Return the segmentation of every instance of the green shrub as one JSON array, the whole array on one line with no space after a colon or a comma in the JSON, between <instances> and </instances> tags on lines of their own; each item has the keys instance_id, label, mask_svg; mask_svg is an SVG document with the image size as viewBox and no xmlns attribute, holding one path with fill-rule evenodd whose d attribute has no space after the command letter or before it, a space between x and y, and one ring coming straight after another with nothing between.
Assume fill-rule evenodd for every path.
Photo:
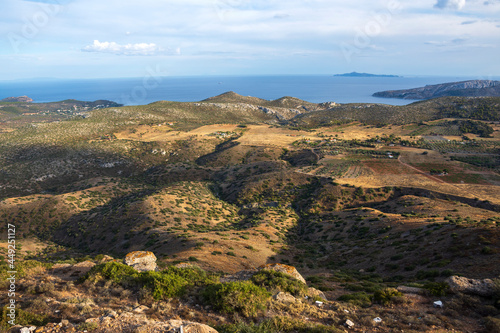
<instances>
[{"instance_id":1,"label":"green shrub","mask_svg":"<svg viewBox=\"0 0 500 333\"><path fill-rule=\"evenodd\" d=\"M144 272L140 274L139 280L141 284L147 287L152 291L152 295L156 300L173 297L180 296L185 293L185 287L188 283L188 281L182 277L174 274L170 274L163 272L157 272L152 271L148 272Z\"/></svg>"},{"instance_id":2,"label":"green shrub","mask_svg":"<svg viewBox=\"0 0 500 333\"><path fill-rule=\"evenodd\" d=\"M207 305L211 305L218 310L224 313L239 313L246 317L255 317L262 311L266 309L266 303L270 295L265 289L256 285L249 281L239 281L237 282L221 283L209 285L203 290L202 295Z\"/></svg>"},{"instance_id":3,"label":"green shrub","mask_svg":"<svg viewBox=\"0 0 500 333\"><path fill-rule=\"evenodd\" d=\"M305 322L299 319L293 319L288 317L277 316L266 320L258 324L248 324L244 323L228 324L221 325L216 327L217 331L221 333L264 333L289 332L312 333L336 333L343 332L343 330L338 329L333 326L329 326L307 322Z\"/></svg>"},{"instance_id":4,"label":"green shrub","mask_svg":"<svg viewBox=\"0 0 500 333\"><path fill-rule=\"evenodd\" d=\"M172 266L168 268L168 274L174 274L183 278L188 281L190 285L199 286L210 284L217 283L219 279L215 274L210 274L198 267L178 268Z\"/></svg>"},{"instance_id":5,"label":"green shrub","mask_svg":"<svg viewBox=\"0 0 500 333\"><path fill-rule=\"evenodd\" d=\"M359 306L364 307L368 307L372 304L370 295L365 292L354 292L356 293L342 295L342 296L338 297L338 301L346 302Z\"/></svg>"},{"instance_id":6,"label":"green shrub","mask_svg":"<svg viewBox=\"0 0 500 333\"><path fill-rule=\"evenodd\" d=\"M429 282L424 285L423 288L429 291L430 294L436 296L444 296L446 295L449 288L449 284L442 282Z\"/></svg>"},{"instance_id":7,"label":"green shrub","mask_svg":"<svg viewBox=\"0 0 500 333\"><path fill-rule=\"evenodd\" d=\"M94 266L83 278L85 280L92 276L99 274L106 279L111 280L116 283L123 285L134 284L134 280L138 278L139 272L133 268L124 264L116 262L110 262Z\"/></svg>"},{"instance_id":8,"label":"green shrub","mask_svg":"<svg viewBox=\"0 0 500 333\"><path fill-rule=\"evenodd\" d=\"M81 331L91 331L96 329L99 328L99 324L95 322L83 322L85 323L80 323L77 327L78 330Z\"/></svg>"},{"instance_id":9,"label":"green shrub","mask_svg":"<svg viewBox=\"0 0 500 333\"><path fill-rule=\"evenodd\" d=\"M49 323L50 319L47 315L39 314L35 314L28 311L25 311L21 309L15 309L15 323L20 325L27 326L33 325L36 326L44 326ZM12 319L7 316L11 311L5 306L2 310L2 321L0 327L6 329L12 326L7 322Z\"/></svg>"},{"instance_id":10,"label":"green shrub","mask_svg":"<svg viewBox=\"0 0 500 333\"><path fill-rule=\"evenodd\" d=\"M403 293L399 292L397 289L393 288L384 288L384 289L376 291L374 294L373 298L374 302L376 302L385 305L391 304L393 302L395 297L399 297L403 296Z\"/></svg>"},{"instance_id":11,"label":"green shrub","mask_svg":"<svg viewBox=\"0 0 500 333\"><path fill-rule=\"evenodd\" d=\"M209 275L201 269L196 267L186 268L181 268L171 267L167 270L159 272L152 271L146 272L138 272L134 269L126 265L114 262L94 266L91 270L84 278L84 280L90 280L99 275L108 280L110 280L126 288L131 288L140 289L147 288L156 300L173 297L179 297L186 293L189 287L200 286L219 281L215 275Z\"/></svg>"},{"instance_id":12,"label":"green shrub","mask_svg":"<svg viewBox=\"0 0 500 333\"><path fill-rule=\"evenodd\" d=\"M291 276L284 273L270 270L261 270L253 276L251 280L254 284L265 288L271 292L279 291L288 292L295 296L305 296L308 290L307 285L295 279Z\"/></svg>"}]
</instances>

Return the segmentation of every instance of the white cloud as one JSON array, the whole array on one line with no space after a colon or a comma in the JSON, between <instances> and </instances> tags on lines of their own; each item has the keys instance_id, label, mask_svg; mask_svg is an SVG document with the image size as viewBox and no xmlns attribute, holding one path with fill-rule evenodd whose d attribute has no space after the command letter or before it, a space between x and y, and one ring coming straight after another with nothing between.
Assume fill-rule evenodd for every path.
<instances>
[{"instance_id":1,"label":"white cloud","mask_svg":"<svg viewBox=\"0 0 500 333\"><path fill-rule=\"evenodd\" d=\"M436 8L443 9L461 10L465 5L466 4L466 0L438 0L434 7Z\"/></svg>"},{"instance_id":2,"label":"white cloud","mask_svg":"<svg viewBox=\"0 0 500 333\"><path fill-rule=\"evenodd\" d=\"M87 52L91 52L110 53L120 55L132 55L147 56L156 55L163 52L163 50L153 43L142 43L121 45L115 42L101 42L98 40L94 40L93 44L86 46L81 50Z\"/></svg>"}]
</instances>

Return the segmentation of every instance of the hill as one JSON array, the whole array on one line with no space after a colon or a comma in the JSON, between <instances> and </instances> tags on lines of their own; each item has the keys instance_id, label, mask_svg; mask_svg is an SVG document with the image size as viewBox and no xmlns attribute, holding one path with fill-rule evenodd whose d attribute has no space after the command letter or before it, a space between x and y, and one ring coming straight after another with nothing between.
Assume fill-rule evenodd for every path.
<instances>
[{"instance_id":1,"label":"hill","mask_svg":"<svg viewBox=\"0 0 500 333\"><path fill-rule=\"evenodd\" d=\"M312 128L323 126L328 126L334 124L355 121L373 125L402 124L418 123L419 122L436 120L446 118L455 118L472 119L488 121L500 121L500 98L493 97L485 98L442 97L435 99L417 102L404 106L396 106L381 104L359 104L355 103L338 105L324 110L298 115L289 121L290 126Z\"/></svg>"},{"instance_id":2,"label":"hill","mask_svg":"<svg viewBox=\"0 0 500 333\"><path fill-rule=\"evenodd\" d=\"M377 92L372 95L376 97L410 99L414 100L423 99L428 99L446 96L478 97L500 97L500 81L484 80L468 80L470 81L453 82L434 85L428 85L424 87L402 90L396 90Z\"/></svg>"}]
</instances>

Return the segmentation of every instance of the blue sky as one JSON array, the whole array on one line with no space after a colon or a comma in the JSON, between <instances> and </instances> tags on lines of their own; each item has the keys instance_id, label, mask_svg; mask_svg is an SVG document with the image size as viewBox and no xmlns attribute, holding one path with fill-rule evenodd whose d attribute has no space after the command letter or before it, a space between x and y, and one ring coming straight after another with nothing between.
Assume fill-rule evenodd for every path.
<instances>
[{"instance_id":1,"label":"blue sky","mask_svg":"<svg viewBox=\"0 0 500 333\"><path fill-rule=\"evenodd\" d=\"M196 75L303 74L330 74L354 71L406 75L474 76L480 78L500 76L500 0L423 0L419 1L399 0L354 0L349 2L334 0L39 0L2 0L2 10L0 14L0 80L48 77L63 78L88 78L143 77L153 70L158 75L173 76Z\"/></svg>"}]
</instances>

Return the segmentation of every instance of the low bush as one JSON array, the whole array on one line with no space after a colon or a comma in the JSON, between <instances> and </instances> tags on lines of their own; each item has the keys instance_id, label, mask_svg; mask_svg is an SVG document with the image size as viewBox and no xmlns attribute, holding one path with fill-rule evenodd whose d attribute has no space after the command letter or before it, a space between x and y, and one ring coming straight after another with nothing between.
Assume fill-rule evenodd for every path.
<instances>
[{"instance_id":1,"label":"low bush","mask_svg":"<svg viewBox=\"0 0 500 333\"><path fill-rule=\"evenodd\" d=\"M438 296L444 296L446 295L449 288L449 284L442 282L429 282L424 285L423 288L427 290L431 295Z\"/></svg>"},{"instance_id":2,"label":"low bush","mask_svg":"<svg viewBox=\"0 0 500 333\"><path fill-rule=\"evenodd\" d=\"M144 272L140 274L138 281L152 291L152 296L157 300L161 299L182 296L185 292L185 288L188 283L188 281L182 277L174 274L170 274L162 272L157 272L152 271L148 272Z\"/></svg>"},{"instance_id":3,"label":"low bush","mask_svg":"<svg viewBox=\"0 0 500 333\"><path fill-rule=\"evenodd\" d=\"M25 311L21 309L15 309L15 323L19 325L28 326L34 325L35 326L43 326L49 323L50 319L48 315L42 314L35 314L28 311ZM7 322L12 319L12 318L7 315L10 314L10 310L6 306L2 310L2 320L0 324L0 328L8 329L12 326Z\"/></svg>"},{"instance_id":4,"label":"low bush","mask_svg":"<svg viewBox=\"0 0 500 333\"><path fill-rule=\"evenodd\" d=\"M159 272L152 271L146 272L139 272L129 266L116 262L112 262L94 266L88 274L82 279L85 281L99 281L99 276L115 283L125 288L133 288L139 290L146 288L155 300L181 296L187 293L189 287L195 287L217 282L218 278L214 275L210 275L198 267L182 268L171 267L166 270Z\"/></svg>"},{"instance_id":5,"label":"low bush","mask_svg":"<svg viewBox=\"0 0 500 333\"><path fill-rule=\"evenodd\" d=\"M253 276L251 280L255 285L260 286L265 288L269 291L273 293L277 291L289 292L291 294L295 296L305 296L308 290L307 285L295 279L291 276L284 273L270 270L261 270Z\"/></svg>"},{"instance_id":6,"label":"low bush","mask_svg":"<svg viewBox=\"0 0 500 333\"><path fill-rule=\"evenodd\" d=\"M365 292L354 292L356 293L346 294L339 297L338 296L338 301L346 302L362 307L368 307L372 304L371 297L370 295Z\"/></svg>"},{"instance_id":7,"label":"low bush","mask_svg":"<svg viewBox=\"0 0 500 333\"><path fill-rule=\"evenodd\" d=\"M374 294L373 299L374 301L383 305L388 305L394 302L396 297L402 297L403 293L399 292L397 289L393 288L384 288L384 289L376 291Z\"/></svg>"},{"instance_id":8,"label":"low bush","mask_svg":"<svg viewBox=\"0 0 500 333\"><path fill-rule=\"evenodd\" d=\"M290 332L313 333L338 333L343 331L333 326L329 326L307 322L305 322L299 319L294 319L287 317L277 316L266 320L258 324L248 324L244 323L228 324L217 326L216 329L221 333L269 333L284 332L282 333Z\"/></svg>"},{"instance_id":9,"label":"low bush","mask_svg":"<svg viewBox=\"0 0 500 333\"><path fill-rule=\"evenodd\" d=\"M237 281L239 282L220 283L209 285L202 292L202 296L206 304L211 306L220 311L227 314L238 313L246 317L255 317L260 313L267 308L266 304L270 294L263 288L256 285L249 281Z\"/></svg>"}]
</instances>

